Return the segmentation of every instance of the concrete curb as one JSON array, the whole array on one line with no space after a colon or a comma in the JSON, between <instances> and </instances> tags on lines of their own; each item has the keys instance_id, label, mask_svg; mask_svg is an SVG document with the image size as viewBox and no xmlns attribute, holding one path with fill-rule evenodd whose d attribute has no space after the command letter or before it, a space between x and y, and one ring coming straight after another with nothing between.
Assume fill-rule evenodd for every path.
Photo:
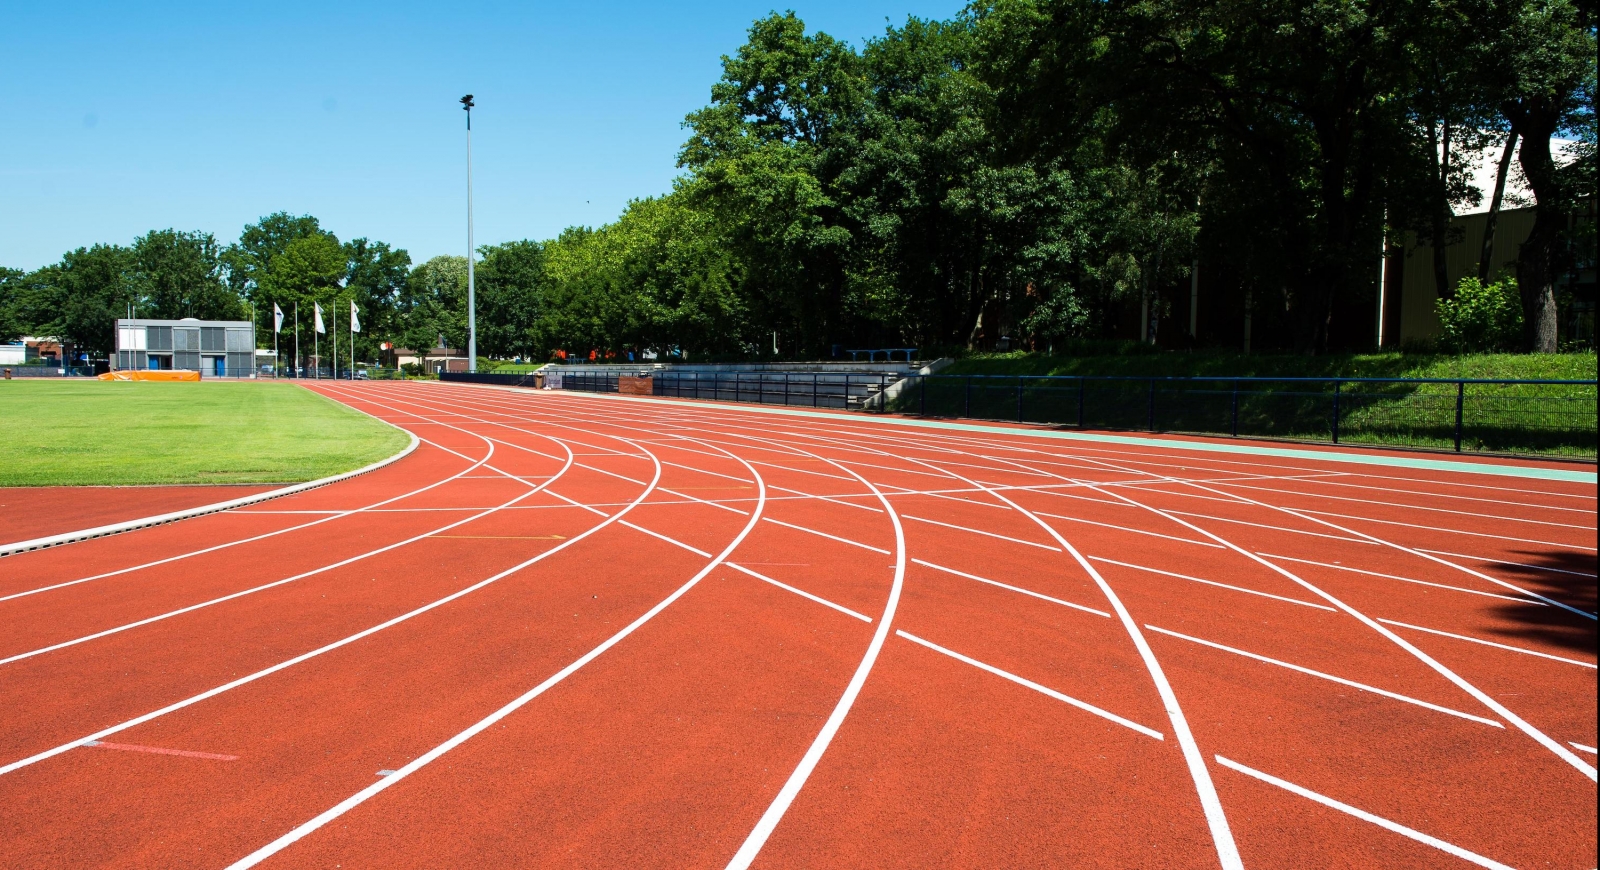
<instances>
[{"instance_id":1,"label":"concrete curb","mask_svg":"<svg viewBox=\"0 0 1600 870\"><path fill-rule=\"evenodd\" d=\"M410 441L402 451L358 469L253 495L167 513L81 530L7 544L0 544L0 557L72 543L177 521L207 514L225 511L322 487L377 470L399 460L412 453L420 443L415 433L406 432Z\"/></svg>"}]
</instances>

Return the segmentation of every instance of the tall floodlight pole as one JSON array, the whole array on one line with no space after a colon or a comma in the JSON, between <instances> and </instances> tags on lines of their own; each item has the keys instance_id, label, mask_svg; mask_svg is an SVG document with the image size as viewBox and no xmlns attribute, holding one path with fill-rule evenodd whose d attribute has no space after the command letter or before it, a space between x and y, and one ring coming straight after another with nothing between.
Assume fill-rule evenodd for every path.
<instances>
[{"instance_id":1,"label":"tall floodlight pole","mask_svg":"<svg viewBox=\"0 0 1600 870\"><path fill-rule=\"evenodd\" d=\"M475 277L472 208L470 112L474 105L473 96L469 94L460 99L467 114L467 178L468 294L468 372L476 372Z\"/></svg>"}]
</instances>

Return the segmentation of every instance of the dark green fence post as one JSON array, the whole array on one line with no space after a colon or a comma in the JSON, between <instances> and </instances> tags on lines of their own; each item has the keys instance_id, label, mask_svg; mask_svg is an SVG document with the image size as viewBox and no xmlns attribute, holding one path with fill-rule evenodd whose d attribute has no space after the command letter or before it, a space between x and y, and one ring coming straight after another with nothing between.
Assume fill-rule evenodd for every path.
<instances>
[{"instance_id":1,"label":"dark green fence post","mask_svg":"<svg viewBox=\"0 0 1600 870\"><path fill-rule=\"evenodd\" d=\"M788 372L783 373L784 395L784 403L785 407L788 407L790 403L790 377Z\"/></svg>"},{"instance_id":2,"label":"dark green fence post","mask_svg":"<svg viewBox=\"0 0 1600 870\"><path fill-rule=\"evenodd\" d=\"M1019 375L1017 381L1016 404L1016 415L1018 424L1023 421L1023 376Z\"/></svg>"},{"instance_id":3,"label":"dark green fence post","mask_svg":"<svg viewBox=\"0 0 1600 870\"><path fill-rule=\"evenodd\" d=\"M1234 380L1232 386L1231 409L1231 423L1230 432L1232 437L1238 437L1238 414L1239 402L1238 381Z\"/></svg>"},{"instance_id":4,"label":"dark green fence post","mask_svg":"<svg viewBox=\"0 0 1600 870\"><path fill-rule=\"evenodd\" d=\"M1149 382L1148 415L1148 431L1155 432L1155 401L1156 381L1152 377Z\"/></svg>"},{"instance_id":5,"label":"dark green fence post","mask_svg":"<svg viewBox=\"0 0 1600 870\"><path fill-rule=\"evenodd\" d=\"M1084 425L1086 377L1079 376L1078 406L1077 423L1078 428L1082 429Z\"/></svg>"},{"instance_id":6,"label":"dark green fence post","mask_svg":"<svg viewBox=\"0 0 1600 870\"><path fill-rule=\"evenodd\" d=\"M1455 414L1454 442L1455 452L1462 452L1464 399L1465 381L1458 381L1458 390L1456 399Z\"/></svg>"},{"instance_id":7,"label":"dark green fence post","mask_svg":"<svg viewBox=\"0 0 1600 870\"><path fill-rule=\"evenodd\" d=\"M1333 395L1332 418L1332 441L1335 445L1339 442L1340 408L1340 396L1342 381L1335 379L1335 390Z\"/></svg>"},{"instance_id":8,"label":"dark green fence post","mask_svg":"<svg viewBox=\"0 0 1600 870\"><path fill-rule=\"evenodd\" d=\"M813 375L813 408L819 407L818 390L818 374L814 372Z\"/></svg>"},{"instance_id":9,"label":"dark green fence post","mask_svg":"<svg viewBox=\"0 0 1600 870\"><path fill-rule=\"evenodd\" d=\"M927 417L926 402L927 394L926 396L927 376L923 375L919 377L919 416Z\"/></svg>"},{"instance_id":10,"label":"dark green fence post","mask_svg":"<svg viewBox=\"0 0 1600 870\"><path fill-rule=\"evenodd\" d=\"M970 397L972 382L972 376L966 376L964 388L963 418L970 418Z\"/></svg>"}]
</instances>

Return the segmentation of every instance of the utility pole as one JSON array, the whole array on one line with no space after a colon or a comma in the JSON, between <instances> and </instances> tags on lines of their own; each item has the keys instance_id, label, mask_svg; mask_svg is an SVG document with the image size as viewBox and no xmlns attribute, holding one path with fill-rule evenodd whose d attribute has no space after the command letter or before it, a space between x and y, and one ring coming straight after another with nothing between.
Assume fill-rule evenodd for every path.
<instances>
[{"instance_id":1,"label":"utility pole","mask_svg":"<svg viewBox=\"0 0 1600 870\"><path fill-rule=\"evenodd\" d=\"M474 265L475 252L473 238L471 163L471 139L470 112L474 105L473 96L469 94L460 99L467 114L467 186L468 296L468 372L476 372L475 274Z\"/></svg>"}]
</instances>

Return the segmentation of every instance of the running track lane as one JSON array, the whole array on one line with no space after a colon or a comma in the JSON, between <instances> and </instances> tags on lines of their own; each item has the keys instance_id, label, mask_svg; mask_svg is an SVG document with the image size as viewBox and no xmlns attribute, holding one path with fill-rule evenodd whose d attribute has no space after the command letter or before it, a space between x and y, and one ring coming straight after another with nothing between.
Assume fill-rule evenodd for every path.
<instances>
[{"instance_id":1,"label":"running track lane","mask_svg":"<svg viewBox=\"0 0 1600 870\"><path fill-rule=\"evenodd\" d=\"M1593 706L1593 619L1539 599L1593 612L1592 535L1591 486L1407 470L1384 476L1314 458L1240 462L1243 457L911 429L840 416L837 422L778 418L745 409L408 384L339 389L350 404L380 403L497 440L497 457L551 450L536 434L563 437L596 466L594 490L555 491L533 522L580 510L557 495L616 512L638 471L619 455L648 449L677 473L638 515L514 576L491 605L445 608L312 662L146 727L167 742L117 735L114 743L237 757L234 761L86 746L0 778L0 793L32 830L29 849L78 850L82 863L220 866L274 839L371 780L354 775L381 750L398 770L430 739L410 725L436 714L475 722L507 703L563 650L554 626L526 637L526 667L500 680L460 677L472 637L504 637L519 614L560 612L579 580L638 595L679 556L716 553L717 530L747 521L756 501L732 467L745 462L767 482L765 516L719 570L561 684L271 859L270 864L425 865L490 856L562 866L632 862L713 867L732 859L839 701L881 611L891 562L888 517L863 480L882 490L905 526L907 577L893 633L826 751L756 859L756 864L1201 866L1216 862L1199 802L1156 695L1086 571L1068 570L1057 540L1024 514L1036 514L1087 556L1141 626L1188 716L1246 866L1581 864L1595 852L1593 784L1417 658L1272 568L1219 544L1205 532L1274 561L1396 632L1556 740L1593 748L1594 740ZM119 796L112 818L83 820L65 809L109 791ZM1461 505L1545 523L1475 525ZM339 725L317 726L319 706L349 695ZM166 643L150 654L175 665L198 654ZM169 803L195 811L167 825L157 809ZM208 823L202 808L221 794L230 810ZM276 702L313 715L264 717ZM1358 494L1370 503L1319 499L1317 493ZM554 563L587 552L583 570Z\"/></svg>"}]
</instances>

